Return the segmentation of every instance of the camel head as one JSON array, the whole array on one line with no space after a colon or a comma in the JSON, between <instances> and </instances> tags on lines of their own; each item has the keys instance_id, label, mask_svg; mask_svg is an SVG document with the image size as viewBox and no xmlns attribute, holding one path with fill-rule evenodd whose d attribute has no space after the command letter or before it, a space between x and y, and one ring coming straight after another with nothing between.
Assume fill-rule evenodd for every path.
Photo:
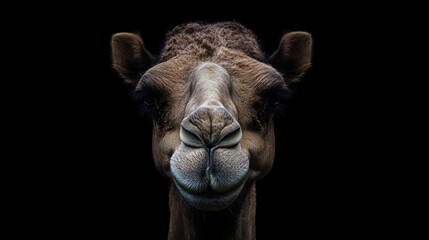
<instances>
[{"instance_id":1,"label":"camel head","mask_svg":"<svg viewBox=\"0 0 429 240\"><path fill-rule=\"evenodd\" d=\"M141 106L142 111L150 116L153 121L152 149L156 168L164 175L168 176L184 201L198 210L213 211L224 209L233 204L246 188L269 172L273 164L275 149L274 124L273 118L281 109L282 105L289 94L289 84L297 82L310 65L312 40L310 34L305 32L286 32L281 39L278 49L268 58L262 53L254 35L251 31L236 23L222 23L203 25L195 23L177 26L167 34L167 38L159 59L155 59L145 47L141 37L132 33L116 33L112 38L113 66L126 82L131 84L135 98Z\"/></svg>"}]
</instances>

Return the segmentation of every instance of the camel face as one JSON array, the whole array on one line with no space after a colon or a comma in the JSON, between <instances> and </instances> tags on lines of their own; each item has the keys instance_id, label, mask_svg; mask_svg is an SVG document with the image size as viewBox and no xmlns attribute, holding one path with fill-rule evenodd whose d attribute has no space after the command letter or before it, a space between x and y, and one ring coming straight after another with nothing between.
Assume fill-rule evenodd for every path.
<instances>
[{"instance_id":1,"label":"camel face","mask_svg":"<svg viewBox=\"0 0 429 240\"><path fill-rule=\"evenodd\" d=\"M279 111L288 95L288 84L297 81L310 65L311 45L311 36L306 32L292 32L284 35L276 52L267 59L261 51L254 35L247 29L236 23L222 23L206 25L192 23L174 28L167 36L165 46L157 62L145 48L142 40L138 35L127 33L114 34L112 41L114 67L127 82L133 84L136 100L142 105L142 111L152 116L154 125L152 147L155 164L159 172L171 178L173 192L177 192L184 202L198 210L213 211L225 209L232 205L239 196L246 198L254 182L268 173L273 163L275 149L273 116Z\"/></svg>"},{"instance_id":2,"label":"camel face","mask_svg":"<svg viewBox=\"0 0 429 240\"><path fill-rule=\"evenodd\" d=\"M155 66L146 72L137 85L136 94L145 94L150 99L143 101L151 102L149 111L155 112L154 117L155 128L153 138L153 150L156 165L161 172L169 176L186 201L191 205L201 210L218 210L229 206L236 198L247 181L253 181L265 175L271 167L274 156L274 136L273 115L281 106L282 101L288 94L284 79L275 69L266 64L257 61L241 53L221 47L209 61L198 61L188 56L180 57Z\"/></svg>"}]
</instances>

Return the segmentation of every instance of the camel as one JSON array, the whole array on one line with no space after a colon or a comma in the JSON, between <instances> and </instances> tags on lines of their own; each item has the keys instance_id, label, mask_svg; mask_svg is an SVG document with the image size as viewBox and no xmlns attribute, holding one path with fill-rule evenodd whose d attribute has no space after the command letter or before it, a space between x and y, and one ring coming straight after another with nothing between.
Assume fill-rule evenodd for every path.
<instances>
[{"instance_id":1,"label":"camel","mask_svg":"<svg viewBox=\"0 0 429 240\"><path fill-rule=\"evenodd\" d=\"M145 47L142 38L136 33L117 33L112 36L112 44L113 66L126 83L132 86L134 99L141 105L142 111L150 116L153 121L152 150L155 166L160 173L171 180L169 199L170 221L168 236L169 240L186 239L256 239L255 213L256 209L256 190L255 183L269 172L273 163L275 150L274 125L274 116L280 112L285 101L290 94L290 85L297 82L311 65L312 38L308 32L288 32L283 35L276 51L268 57L263 53L253 32L237 22L221 22L209 24L189 23L177 26L167 33L165 44L157 60Z\"/></svg>"}]
</instances>

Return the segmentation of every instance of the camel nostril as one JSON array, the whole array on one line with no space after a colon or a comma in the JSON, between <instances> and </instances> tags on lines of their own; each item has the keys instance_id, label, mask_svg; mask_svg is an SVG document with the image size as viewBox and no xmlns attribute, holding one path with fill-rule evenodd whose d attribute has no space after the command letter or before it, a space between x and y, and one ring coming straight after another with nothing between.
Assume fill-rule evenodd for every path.
<instances>
[{"instance_id":1,"label":"camel nostril","mask_svg":"<svg viewBox=\"0 0 429 240\"><path fill-rule=\"evenodd\" d=\"M185 117L181 123L180 134L181 141L186 145L192 147L205 147L210 149L220 147L233 147L239 143L242 137L242 133L240 125L227 110L222 106L203 106L196 109L190 113L188 117Z\"/></svg>"},{"instance_id":2,"label":"camel nostril","mask_svg":"<svg viewBox=\"0 0 429 240\"><path fill-rule=\"evenodd\" d=\"M237 122L233 122L233 123L225 127L220 133L215 136L211 137L210 141L204 141L203 137L198 135L199 131L194 131L182 125L180 131L180 138L182 142L186 145L190 147L210 147L208 148L217 147L233 147L237 145L241 141L242 135L242 131L240 126Z\"/></svg>"},{"instance_id":3,"label":"camel nostril","mask_svg":"<svg viewBox=\"0 0 429 240\"><path fill-rule=\"evenodd\" d=\"M220 142L216 145L219 147L231 147L235 146L241 141L242 135L242 131L240 127L237 122L238 127L234 130L230 131L225 135L221 138Z\"/></svg>"},{"instance_id":4,"label":"camel nostril","mask_svg":"<svg viewBox=\"0 0 429 240\"><path fill-rule=\"evenodd\" d=\"M186 145L190 147L203 147L205 146L202 140L195 134L191 131L187 129L182 125L180 129L180 138L182 142Z\"/></svg>"}]
</instances>

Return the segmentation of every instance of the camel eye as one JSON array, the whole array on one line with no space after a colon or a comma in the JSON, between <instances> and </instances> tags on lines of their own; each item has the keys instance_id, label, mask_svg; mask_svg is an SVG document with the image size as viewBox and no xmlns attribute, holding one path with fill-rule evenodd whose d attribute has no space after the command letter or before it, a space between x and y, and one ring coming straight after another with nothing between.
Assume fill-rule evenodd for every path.
<instances>
[{"instance_id":1,"label":"camel eye","mask_svg":"<svg viewBox=\"0 0 429 240\"><path fill-rule=\"evenodd\" d=\"M279 101L275 101L270 104L272 107L276 107L281 103Z\"/></svg>"},{"instance_id":2,"label":"camel eye","mask_svg":"<svg viewBox=\"0 0 429 240\"><path fill-rule=\"evenodd\" d=\"M149 89L145 88L147 89L141 89L135 92L134 93L134 98L136 102L140 105L141 111L143 115L148 115L152 117L153 118L157 116L158 108L158 101L154 92Z\"/></svg>"},{"instance_id":3,"label":"camel eye","mask_svg":"<svg viewBox=\"0 0 429 240\"><path fill-rule=\"evenodd\" d=\"M147 91L138 91L140 92L136 92L136 101L141 104L145 107L151 108L152 107L156 104L156 100L154 98L152 93Z\"/></svg>"},{"instance_id":4,"label":"camel eye","mask_svg":"<svg viewBox=\"0 0 429 240\"><path fill-rule=\"evenodd\" d=\"M257 102L255 105L256 110L259 111L263 111L263 113L267 114L271 114L280 104L280 100L271 97Z\"/></svg>"},{"instance_id":5,"label":"camel eye","mask_svg":"<svg viewBox=\"0 0 429 240\"><path fill-rule=\"evenodd\" d=\"M275 115L276 113L281 112L283 108L285 103L290 96L290 94L289 90L280 88L281 89L276 89L269 92L271 93L267 94L267 100L269 107L270 111L271 109L270 113Z\"/></svg>"},{"instance_id":6,"label":"camel eye","mask_svg":"<svg viewBox=\"0 0 429 240\"><path fill-rule=\"evenodd\" d=\"M269 122L270 119L277 116L280 112L281 113L286 99L289 95L287 91L281 88L272 88L270 89L266 89L265 91L261 92L259 100L253 103L253 107L255 111L254 119L254 123L255 129L259 129Z\"/></svg>"},{"instance_id":7,"label":"camel eye","mask_svg":"<svg viewBox=\"0 0 429 240\"><path fill-rule=\"evenodd\" d=\"M153 99L145 99L147 100L143 100L143 105L148 108L153 107L155 104Z\"/></svg>"},{"instance_id":8,"label":"camel eye","mask_svg":"<svg viewBox=\"0 0 429 240\"><path fill-rule=\"evenodd\" d=\"M268 109L270 114L272 114L276 112L276 111L279 107L281 105L281 101L277 99L269 99L267 105L267 109Z\"/></svg>"}]
</instances>

